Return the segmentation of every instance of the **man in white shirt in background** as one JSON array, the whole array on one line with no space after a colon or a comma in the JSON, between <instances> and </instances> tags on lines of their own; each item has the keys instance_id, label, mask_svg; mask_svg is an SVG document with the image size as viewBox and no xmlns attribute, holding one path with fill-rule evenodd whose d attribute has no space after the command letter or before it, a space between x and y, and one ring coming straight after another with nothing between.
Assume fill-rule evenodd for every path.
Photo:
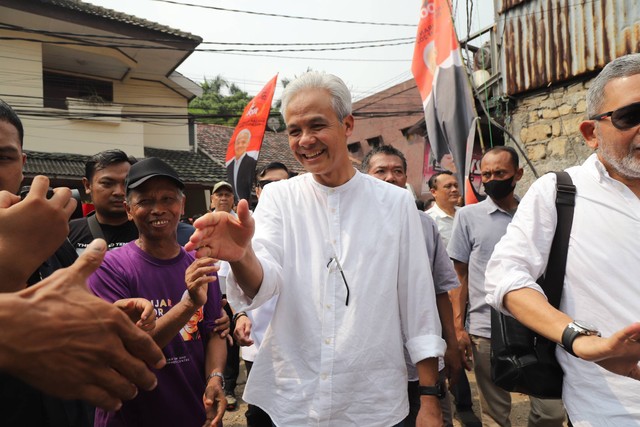
<instances>
[{"instance_id":1,"label":"man in white shirt in background","mask_svg":"<svg viewBox=\"0 0 640 427\"><path fill-rule=\"evenodd\" d=\"M249 212L247 200L238 203L238 219L223 213L209 213L195 221L196 231L186 248L198 250L198 256L212 256L230 261L232 272L228 278L228 295L249 310L278 295L275 313L255 362L245 390L244 399L266 411L276 425L315 425L322 426L353 425L389 427L400 424L409 411L403 334L412 360L417 365L422 394L417 426L442 426L442 418L438 400L438 359L445 351L435 300L433 284L419 218L412 196L406 191L354 170L348 155L347 140L354 128L349 89L339 78L325 73L308 72L290 83L283 93L282 104L291 150L296 158L309 173L268 185L253 216Z\"/></svg>"},{"instance_id":2,"label":"man in white shirt in background","mask_svg":"<svg viewBox=\"0 0 640 427\"><path fill-rule=\"evenodd\" d=\"M575 427L594 426L640 426L640 329L638 305L640 298L640 265L638 261L640 214L640 53L616 58L592 81L587 94L586 118L579 127L588 146L597 151L581 165L567 169L576 187L575 208L570 238L563 289L559 310L552 307L535 281L545 270L557 222L555 201L556 181L554 173L546 175L534 183L522 201L516 215L505 236L496 247L486 272L487 302L504 313L513 315L523 324L558 344L556 355L564 372L563 399L570 421Z\"/></svg>"},{"instance_id":3,"label":"man in white shirt in background","mask_svg":"<svg viewBox=\"0 0 640 427\"><path fill-rule=\"evenodd\" d=\"M435 203L426 213L432 217L436 223L439 231L446 245L448 245L451 235L455 213L458 208L458 203L460 195L458 181L451 171L443 171L432 175L428 182L431 193L434 197Z\"/></svg>"}]
</instances>

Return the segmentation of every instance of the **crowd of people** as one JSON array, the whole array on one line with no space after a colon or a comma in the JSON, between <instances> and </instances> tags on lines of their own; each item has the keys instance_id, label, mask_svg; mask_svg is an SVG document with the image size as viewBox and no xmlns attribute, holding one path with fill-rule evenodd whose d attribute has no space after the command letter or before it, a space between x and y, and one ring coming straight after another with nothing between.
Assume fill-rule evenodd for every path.
<instances>
[{"instance_id":1,"label":"crowd of people","mask_svg":"<svg viewBox=\"0 0 640 427\"><path fill-rule=\"evenodd\" d=\"M587 115L579 130L595 153L581 165L567 169L578 189L560 309L550 306L536 280L545 270L556 225L555 174L545 175L521 199L513 192L523 173L516 150L504 145L485 151L480 166L486 200L459 208L459 183L453 174L441 171L428 181L434 201L426 212L419 210L407 186L407 162L402 152L386 144L371 150L363 159L360 170L353 167L346 143L355 126L348 87L337 76L311 71L295 79L284 90L281 106L293 155L308 173L292 177L284 163L273 162L257 171L254 180L258 203L252 213L246 199L236 200L232 183L221 181L211 189L211 210L189 225L181 221L185 208L184 182L172 167L157 157L138 160L117 149L99 153L87 161L83 185L96 210L88 216L68 221L77 204L66 187L49 191L49 179L37 175L24 199L16 195L22 182L24 128L11 106L0 100L0 350L2 426L220 426L226 410L237 409L236 383L242 356L248 377L242 399L249 403L247 426L452 426L456 416L463 425L510 426L511 395L491 382L491 309L513 316L537 333L557 343L556 355L564 371L563 400L531 399L528 426L640 426L640 325L634 303L640 299L637 231L640 227L640 53L614 59L592 82L587 93ZM475 416L466 371L474 370L482 419Z\"/></svg>"}]
</instances>

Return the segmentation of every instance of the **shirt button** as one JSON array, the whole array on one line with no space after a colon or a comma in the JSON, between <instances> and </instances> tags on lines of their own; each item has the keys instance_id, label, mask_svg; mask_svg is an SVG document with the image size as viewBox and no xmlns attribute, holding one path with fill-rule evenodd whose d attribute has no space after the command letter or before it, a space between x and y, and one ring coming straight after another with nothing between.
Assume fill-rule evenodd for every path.
<instances>
[{"instance_id":1,"label":"shirt button","mask_svg":"<svg viewBox=\"0 0 640 427\"><path fill-rule=\"evenodd\" d=\"M331 309L331 305L330 304L326 304L326 308L329 309Z\"/></svg>"},{"instance_id":2,"label":"shirt button","mask_svg":"<svg viewBox=\"0 0 640 427\"><path fill-rule=\"evenodd\" d=\"M331 342L332 341L328 338L326 339L325 340L325 344L329 345Z\"/></svg>"},{"instance_id":3,"label":"shirt button","mask_svg":"<svg viewBox=\"0 0 640 427\"><path fill-rule=\"evenodd\" d=\"M321 373L321 378L322 380L326 380L327 378L327 374L323 373L322 375Z\"/></svg>"}]
</instances>

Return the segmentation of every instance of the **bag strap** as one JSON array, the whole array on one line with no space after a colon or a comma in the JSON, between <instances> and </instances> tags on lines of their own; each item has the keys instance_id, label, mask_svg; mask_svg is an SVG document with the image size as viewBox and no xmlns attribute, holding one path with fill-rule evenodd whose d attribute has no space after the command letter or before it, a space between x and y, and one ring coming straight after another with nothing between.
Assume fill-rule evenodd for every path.
<instances>
[{"instance_id":1,"label":"bag strap","mask_svg":"<svg viewBox=\"0 0 640 427\"><path fill-rule=\"evenodd\" d=\"M95 214L87 216L87 221L89 228L90 231L94 239L99 238L106 240L101 228L98 222Z\"/></svg>"},{"instance_id":2,"label":"bag strap","mask_svg":"<svg viewBox=\"0 0 640 427\"><path fill-rule=\"evenodd\" d=\"M557 180L556 187L556 200L557 224L549 256L547 268L541 286L545 293L550 304L557 308L559 307L564 281L568 249L573 219L575 203L576 188L567 172L562 171L560 172L555 172Z\"/></svg>"}]
</instances>

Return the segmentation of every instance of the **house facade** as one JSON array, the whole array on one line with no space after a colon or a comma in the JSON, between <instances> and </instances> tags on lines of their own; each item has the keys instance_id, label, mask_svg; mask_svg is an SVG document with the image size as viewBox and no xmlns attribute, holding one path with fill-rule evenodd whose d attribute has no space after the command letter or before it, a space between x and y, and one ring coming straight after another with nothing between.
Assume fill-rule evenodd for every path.
<instances>
[{"instance_id":1,"label":"house facade","mask_svg":"<svg viewBox=\"0 0 640 427\"><path fill-rule=\"evenodd\" d=\"M84 162L91 155L107 149L120 149L137 158L149 157L151 149L175 166L183 167L177 170L187 183L188 209L196 211L203 210L206 204L203 191L223 174L210 159L196 152L194 125L188 114L188 102L202 92L200 86L174 71L202 41L200 37L136 17L76 0L0 0L0 97L14 107L23 121L25 129L24 149L28 157L25 173L27 183L37 173L52 177L52 185L65 185L80 189ZM211 171L205 175L196 167L192 169L184 166L201 165Z\"/></svg>"}]
</instances>

